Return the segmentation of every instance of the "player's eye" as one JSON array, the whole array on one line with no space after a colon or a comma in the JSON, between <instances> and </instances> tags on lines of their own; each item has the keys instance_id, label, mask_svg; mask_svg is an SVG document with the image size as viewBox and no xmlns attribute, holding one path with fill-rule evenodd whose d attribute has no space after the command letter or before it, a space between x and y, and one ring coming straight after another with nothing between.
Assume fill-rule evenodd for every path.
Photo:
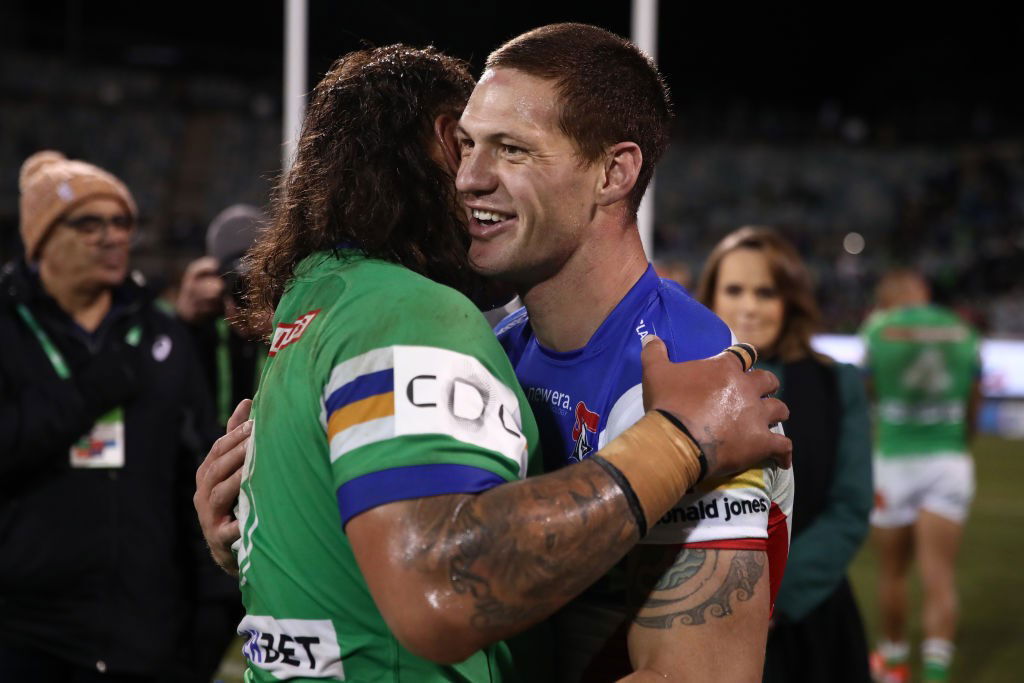
<instances>
[{"instance_id":1,"label":"player's eye","mask_svg":"<svg viewBox=\"0 0 1024 683\"><path fill-rule=\"evenodd\" d=\"M474 146L474 144L472 140L468 138L459 138L457 142L459 147L460 152L464 154L472 150Z\"/></svg>"},{"instance_id":2,"label":"player's eye","mask_svg":"<svg viewBox=\"0 0 1024 683\"><path fill-rule=\"evenodd\" d=\"M525 153L525 149L521 147L511 144L502 144L501 147L503 152L508 155L517 155Z\"/></svg>"},{"instance_id":3,"label":"player's eye","mask_svg":"<svg viewBox=\"0 0 1024 683\"><path fill-rule=\"evenodd\" d=\"M778 292L775 288L769 287L761 287L756 290L756 295L759 299L766 300L774 299L778 297Z\"/></svg>"}]
</instances>

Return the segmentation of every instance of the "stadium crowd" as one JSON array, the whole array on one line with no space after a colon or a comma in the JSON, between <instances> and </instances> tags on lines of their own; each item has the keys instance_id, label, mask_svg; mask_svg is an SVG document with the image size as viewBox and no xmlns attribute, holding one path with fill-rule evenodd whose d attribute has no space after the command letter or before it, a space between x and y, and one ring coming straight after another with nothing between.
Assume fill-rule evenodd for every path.
<instances>
[{"instance_id":1,"label":"stadium crowd","mask_svg":"<svg viewBox=\"0 0 1024 683\"><path fill-rule=\"evenodd\" d=\"M853 333L871 306L871 289L890 265L918 266L934 284L938 299L955 307L991 336L1024 335L1018 307L1024 296L1017 274L1024 265L1024 147L1011 136L995 138L978 113L980 123L957 135L927 119L927 111L887 127L881 121L862 136L851 136L842 113L826 101L817 118L800 116L781 107L756 114L738 104L731 112L681 111L675 141L658 169L662 191L655 196L658 257L685 259L693 274L716 241L739 224L773 224L795 243L814 276L827 330ZM9 258L18 252L16 173L23 159L38 149L55 148L131 177L144 226L135 249L135 265L154 282L173 287L192 258L201 253L206 226L220 209L239 202L265 207L280 160L278 103L268 88L228 77L172 76L99 66L80 66L30 53L7 53L0 71L0 164L9 178L0 188L0 255ZM843 238L852 231L865 237L864 250L854 257L843 249Z\"/></svg>"}]
</instances>

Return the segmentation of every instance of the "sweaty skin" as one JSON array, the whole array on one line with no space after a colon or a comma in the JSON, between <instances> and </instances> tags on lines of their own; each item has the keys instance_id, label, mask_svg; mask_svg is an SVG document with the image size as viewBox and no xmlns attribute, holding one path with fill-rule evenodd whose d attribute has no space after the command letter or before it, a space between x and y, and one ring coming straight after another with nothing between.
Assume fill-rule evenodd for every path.
<instances>
[{"instance_id":1,"label":"sweaty skin","mask_svg":"<svg viewBox=\"0 0 1024 683\"><path fill-rule=\"evenodd\" d=\"M551 614L604 573L638 540L636 521L618 484L595 461L538 477L499 486L478 495L446 495L381 505L353 518L344 529L380 611L401 642L412 651L435 661L456 662L489 643L512 635ZM776 390L778 381L768 373L745 373L732 354L681 364L669 363L664 344L657 340L643 348L645 394L652 408L662 408L681 418L692 432L705 435L700 446L711 447L709 475L740 470L770 451L784 467L791 461L791 444L785 437L769 432L767 426L788 416L784 403L761 397ZM237 476L230 467L245 453L244 424L218 440L197 474L196 508L213 555L229 571L234 565L228 543L238 536L226 499L237 492ZM707 423L708 415L723 420L722 410L696 392L679 388L720 384L735 385L744 408L725 415L739 422ZM238 422L246 415L249 406L240 406L231 420ZM693 481L665 499L676 501ZM652 512L659 517L668 507Z\"/></svg>"}]
</instances>

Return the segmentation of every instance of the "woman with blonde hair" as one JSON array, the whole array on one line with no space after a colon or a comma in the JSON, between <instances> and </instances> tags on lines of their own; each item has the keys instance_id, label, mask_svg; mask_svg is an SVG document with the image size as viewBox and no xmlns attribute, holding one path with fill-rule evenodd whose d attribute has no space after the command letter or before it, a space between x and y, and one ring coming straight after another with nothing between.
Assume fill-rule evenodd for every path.
<instances>
[{"instance_id":1,"label":"woman with blonde hair","mask_svg":"<svg viewBox=\"0 0 1024 683\"><path fill-rule=\"evenodd\" d=\"M789 560L775 607L765 663L765 681L808 682L868 681L867 648L861 620L845 571L866 535L872 498L870 426L867 401L858 370L814 351L810 339L821 323L809 273L793 246L776 231L761 227L742 227L723 238L711 252L701 276L697 298L723 319L740 341L754 344L763 354L758 366L772 371L781 379L780 397L791 407L791 417L784 426L794 445L794 474L797 480Z\"/></svg>"}]
</instances>

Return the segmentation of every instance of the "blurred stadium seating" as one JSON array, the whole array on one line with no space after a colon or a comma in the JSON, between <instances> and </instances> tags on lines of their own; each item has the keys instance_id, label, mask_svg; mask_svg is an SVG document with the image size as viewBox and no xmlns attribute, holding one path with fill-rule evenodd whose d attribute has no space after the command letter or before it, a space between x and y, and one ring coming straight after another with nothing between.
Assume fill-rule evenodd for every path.
<instances>
[{"instance_id":1,"label":"blurred stadium seating","mask_svg":"<svg viewBox=\"0 0 1024 683\"><path fill-rule=\"evenodd\" d=\"M972 131L969 143L946 137L926 144L892 127L874 132L865 120L844 116L835 104L825 103L816 118L783 109L754 116L737 104L714 121L699 108L681 111L678 137L658 170L657 253L684 260L696 274L705 255L724 233L744 223L774 224L798 244L817 278L829 332L854 332L869 307L873 283L880 271L895 262L919 265L935 284L939 299L956 307L992 336L1024 335L1024 180L1024 144L987 140L983 130ZM157 281L173 280L185 262L199 251L206 223L218 210L236 201L264 205L279 165L279 105L273 95L239 79L106 66L69 67L66 60L33 53L6 53L0 65L0 227L4 258L17 251L17 171L22 160L38 149L51 147L115 170L129 182L139 202L144 222L135 264ZM864 250L855 256L842 247L849 232L863 236Z\"/></svg>"}]
</instances>

